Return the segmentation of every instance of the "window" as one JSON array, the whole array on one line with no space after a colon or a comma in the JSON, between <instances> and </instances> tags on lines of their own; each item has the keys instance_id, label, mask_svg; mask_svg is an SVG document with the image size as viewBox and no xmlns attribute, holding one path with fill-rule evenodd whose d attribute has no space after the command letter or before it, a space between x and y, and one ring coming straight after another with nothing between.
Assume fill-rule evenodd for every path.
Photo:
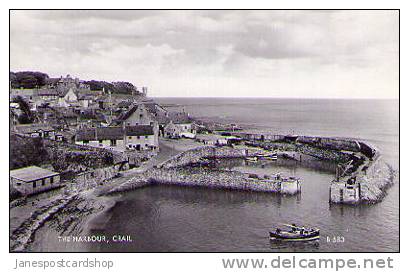
<instances>
[{"instance_id":1,"label":"window","mask_svg":"<svg viewBox=\"0 0 409 272\"><path fill-rule=\"evenodd\" d=\"M21 186L21 183L19 182L16 183L17 186Z\"/></svg>"},{"instance_id":2,"label":"window","mask_svg":"<svg viewBox=\"0 0 409 272\"><path fill-rule=\"evenodd\" d=\"M139 117L141 120L143 118L143 114L140 114Z\"/></svg>"},{"instance_id":3,"label":"window","mask_svg":"<svg viewBox=\"0 0 409 272\"><path fill-rule=\"evenodd\" d=\"M132 136L129 136L128 139L132 139Z\"/></svg>"},{"instance_id":4,"label":"window","mask_svg":"<svg viewBox=\"0 0 409 272\"><path fill-rule=\"evenodd\" d=\"M137 139L140 139L140 136L137 136Z\"/></svg>"},{"instance_id":5,"label":"window","mask_svg":"<svg viewBox=\"0 0 409 272\"><path fill-rule=\"evenodd\" d=\"M148 139L148 136L145 136L145 139Z\"/></svg>"},{"instance_id":6,"label":"window","mask_svg":"<svg viewBox=\"0 0 409 272\"><path fill-rule=\"evenodd\" d=\"M45 186L45 179L42 179L41 182L42 186Z\"/></svg>"},{"instance_id":7,"label":"window","mask_svg":"<svg viewBox=\"0 0 409 272\"><path fill-rule=\"evenodd\" d=\"M112 139L114 140L111 140L111 146L116 146L116 139Z\"/></svg>"},{"instance_id":8,"label":"window","mask_svg":"<svg viewBox=\"0 0 409 272\"><path fill-rule=\"evenodd\" d=\"M50 177L50 184L53 184L54 180L53 177Z\"/></svg>"},{"instance_id":9,"label":"window","mask_svg":"<svg viewBox=\"0 0 409 272\"><path fill-rule=\"evenodd\" d=\"M35 180L33 183L33 188L36 188L36 184L37 185Z\"/></svg>"}]
</instances>

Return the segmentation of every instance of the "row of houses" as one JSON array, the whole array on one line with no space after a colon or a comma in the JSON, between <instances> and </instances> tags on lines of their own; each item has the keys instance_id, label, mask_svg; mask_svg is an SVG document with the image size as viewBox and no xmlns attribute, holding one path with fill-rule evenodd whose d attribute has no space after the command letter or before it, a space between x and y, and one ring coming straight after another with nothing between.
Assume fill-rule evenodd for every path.
<instances>
[{"instance_id":1,"label":"row of houses","mask_svg":"<svg viewBox=\"0 0 409 272\"><path fill-rule=\"evenodd\" d=\"M91 146L119 150L134 150L138 151L147 150L158 150L158 139L153 126L149 125L135 125L133 126L101 127L81 130L75 135L75 143L79 145L87 145Z\"/></svg>"},{"instance_id":2,"label":"row of houses","mask_svg":"<svg viewBox=\"0 0 409 272\"><path fill-rule=\"evenodd\" d=\"M58 107L40 107L35 110L42 121L42 124L19 125L15 126L16 130L24 134L30 133L35 137L37 130L43 128L51 129L57 127L68 130L75 130L79 132L84 129L97 127L118 126L124 126L150 125L158 136L173 138L195 138L197 131L200 127L194 123L187 113L168 112L155 103L137 103L131 104L127 110L124 110L110 122L109 117L102 110L88 109L69 109Z\"/></svg>"},{"instance_id":3,"label":"row of houses","mask_svg":"<svg viewBox=\"0 0 409 272\"><path fill-rule=\"evenodd\" d=\"M74 134L67 131L60 131L47 124L27 124L21 125L12 126L11 131L16 134L25 137L36 138L40 138L58 141L71 141Z\"/></svg>"}]
</instances>

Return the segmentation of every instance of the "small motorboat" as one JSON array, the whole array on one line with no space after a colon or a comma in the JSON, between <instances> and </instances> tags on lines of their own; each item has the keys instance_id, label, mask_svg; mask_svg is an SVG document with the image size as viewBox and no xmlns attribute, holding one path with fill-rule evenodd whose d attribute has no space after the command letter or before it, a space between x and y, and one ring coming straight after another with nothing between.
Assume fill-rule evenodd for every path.
<instances>
[{"instance_id":1,"label":"small motorboat","mask_svg":"<svg viewBox=\"0 0 409 272\"><path fill-rule=\"evenodd\" d=\"M289 228L288 230L283 230L279 228L278 228L274 231L270 232L270 240L292 241L309 241L316 240L320 238L319 234L320 230L316 228L309 228L296 226L295 224L290 225L286 224L283 225Z\"/></svg>"}]
</instances>

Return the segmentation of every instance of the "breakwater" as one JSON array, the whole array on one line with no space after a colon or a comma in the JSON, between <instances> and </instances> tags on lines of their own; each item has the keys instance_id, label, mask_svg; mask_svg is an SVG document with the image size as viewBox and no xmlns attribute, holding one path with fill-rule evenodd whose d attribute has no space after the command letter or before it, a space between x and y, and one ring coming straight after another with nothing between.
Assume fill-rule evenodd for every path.
<instances>
[{"instance_id":1,"label":"breakwater","mask_svg":"<svg viewBox=\"0 0 409 272\"><path fill-rule=\"evenodd\" d=\"M265 178L251 177L247 174L236 171L228 171L212 170L200 168L173 168L171 169L156 169L147 171L143 175L133 178L110 190L107 194L113 194L132 190L150 185L158 184L194 187L202 187L218 189L239 190L272 193L276 193L286 195L293 195L301 192L301 184L299 180L275 178L273 177Z\"/></svg>"},{"instance_id":2,"label":"breakwater","mask_svg":"<svg viewBox=\"0 0 409 272\"><path fill-rule=\"evenodd\" d=\"M281 177L260 177L236 171L230 171L214 170L197 167L181 168L164 168L151 170L150 172L146 173L147 179L154 184L168 184L184 186L196 186L212 188L251 191L275 193L293 195L301 192L301 185L299 180L283 178Z\"/></svg>"},{"instance_id":3,"label":"breakwater","mask_svg":"<svg viewBox=\"0 0 409 272\"><path fill-rule=\"evenodd\" d=\"M365 142L355 139L308 136L286 135L253 134L239 133L235 133L234 135L248 141L250 145L257 146L267 149L288 150L294 152L311 156L318 159L332 161L337 163L341 166L337 171L335 179L330 182L329 191L329 203L347 204L374 203L381 201L385 195L387 189L393 184L394 174L391 168L383 161L379 150L375 147Z\"/></svg>"},{"instance_id":4,"label":"breakwater","mask_svg":"<svg viewBox=\"0 0 409 272\"><path fill-rule=\"evenodd\" d=\"M347 204L374 203L382 200L388 187L393 184L393 174L390 169L381 159L380 152L374 147L364 142L352 139L305 136L296 136L235 133L234 135L242 138L247 143L248 147L216 146L204 146L185 151L152 168L145 172L139 177L129 181L111 190L111 193L130 190L151 184L171 184L185 186L200 186L204 187L255 191L285 194L295 194L301 191L300 181L276 179L269 177L252 177L244 173L234 171L214 170L204 167L191 167L204 164L208 160L232 158L242 158L258 156L275 150L279 154L287 157L289 153L295 159L308 156L316 159L333 162L345 166L342 170L337 169L336 177L329 182L329 203Z\"/></svg>"},{"instance_id":5,"label":"breakwater","mask_svg":"<svg viewBox=\"0 0 409 272\"><path fill-rule=\"evenodd\" d=\"M330 185L329 194L331 204L332 203L346 204L373 203L380 202L386 194L386 190L393 184L394 172L389 165L384 162L380 156L372 161L368 161L355 172L349 175L345 175L338 180L333 180Z\"/></svg>"},{"instance_id":6,"label":"breakwater","mask_svg":"<svg viewBox=\"0 0 409 272\"><path fill-rule=\"evenodd\" d=\"M234 148L225 146L221 147L211 146L204 146L188 150L177 155L158 165L157 168L162 168L167 169L177 167L181 167L202 162L204 158L205 159L211 159L234 158L243 158L255 156L263 153L263 151L257 149L241 148Z\"/></svg>"},{"instance_id":7,"label":"breakwater","mask_svg":"<svg viewBox=\"0 0 409 272\"><path fill-rule=\"evenodd\" d=\"M301 184L299 180L276 176L260 177L236 171L230 171L214 170L204 167L192 167L192 165L200 164L205 159L238 158L243 158L257 155L264 152L259 150L246 148L236 149L229 147L220 147L206 146L185 151L156 166L134 177L109 191L109 193L113 193L127 191L153 184L167 184L183 186L194 186L223 189L240 190L275 193L293 195L301 192Z\"/></svg>"}]
</instances>

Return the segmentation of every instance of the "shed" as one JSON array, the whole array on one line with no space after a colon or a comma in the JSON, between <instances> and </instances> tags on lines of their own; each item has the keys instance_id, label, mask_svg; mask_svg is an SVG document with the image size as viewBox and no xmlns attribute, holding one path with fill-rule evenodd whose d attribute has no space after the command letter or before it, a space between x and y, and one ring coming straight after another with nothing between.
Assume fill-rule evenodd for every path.
<instances>
[{"instance_id":1,"label":"shed","mask_svg":"<svg viewBox=\"0 0 409 272\"><path fill-rule=\"evenodd\" d=\"M31 194L49 190L60 186L60 174L37 166L30 166L10 171L10 180L13 187L24 195L29 195Z\"/></svg>"}]
</instances>

